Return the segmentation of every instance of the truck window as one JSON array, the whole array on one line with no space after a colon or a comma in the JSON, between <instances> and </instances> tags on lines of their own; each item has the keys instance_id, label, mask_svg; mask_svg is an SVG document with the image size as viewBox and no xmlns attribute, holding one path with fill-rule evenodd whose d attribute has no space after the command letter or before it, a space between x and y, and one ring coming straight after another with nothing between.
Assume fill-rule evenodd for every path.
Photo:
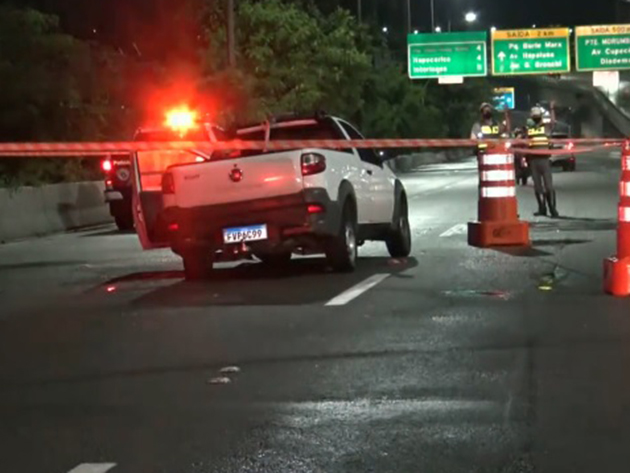
<instances>
[{"instance_id":1,"label":"truck window","mask_svg":"<svg viewBox=\"0 0 630 473\"><path fill-rule=\"evenodd\" d=\"M289 123L282 123L278 126L272 126L270 133L270 141L316 140L339 140L344 138L332 122L323 121L319 122L313 120L313 124L301 124L293 126ZM249 132L241 133L237 132L236 138L243 141L265 141L265 130L261 127L257 127ZM244 157L263 154L262 150L243 150L239 153L225 153L224 158Z\"/></svg>"},{"instance_id":2,"label":"truck window","mask_svg":"<svg viewBox=\"0 0 630 473\"><path fill-rule=\"evenodd\" d=\"M357 149L357 153L359 154L361 160L365 162L379 166L382 166L382 162L374 150L370 149ZM346 132L351 140L364 140L365 138L353 127L346 122L340 121L340 124Z\"/></svg>"}]
</instances>

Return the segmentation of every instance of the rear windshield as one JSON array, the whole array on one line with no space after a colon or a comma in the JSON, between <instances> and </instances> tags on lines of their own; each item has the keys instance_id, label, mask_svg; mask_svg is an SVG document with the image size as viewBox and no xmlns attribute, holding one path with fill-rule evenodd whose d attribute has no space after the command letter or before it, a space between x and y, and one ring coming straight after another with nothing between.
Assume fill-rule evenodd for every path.
<instances>
[{"instance_id":1,"label":"rear windshield","mask_svg":"<svg viewBox=\"0 0 630 473\"><path fill-rule=\"evenodd\" d=\"M338 131L332 123L326 123L318 122L311 125L299 125L293 126L272 128L270 132L270 141L317 140L331 140L342 139ZM269 151L265 153L261 150L242 150L240 151L227 151L213 157L213 159L232 159L264 154L274 153L278 151ZM262 129L244 133L237 133L236 138L243 141L265 141L265 130Z\"/></svg>"},{"instance_id":2,"label":"rear windshield","mask_svg":"<svg viewBox=\"0 0 630 473\"><path fill-rule=\"evenodd\" d=\"M303 125L288 127L272 128L270 134L270 140L276 141L283 140L324 140L339 139L340 137L336 129L331 124L323 123L319 123L311 125ZM246 141L264 141L265 137L265 130L259 130L251 132L237 135L239 139Z\"/></svg>"}]
</instances>

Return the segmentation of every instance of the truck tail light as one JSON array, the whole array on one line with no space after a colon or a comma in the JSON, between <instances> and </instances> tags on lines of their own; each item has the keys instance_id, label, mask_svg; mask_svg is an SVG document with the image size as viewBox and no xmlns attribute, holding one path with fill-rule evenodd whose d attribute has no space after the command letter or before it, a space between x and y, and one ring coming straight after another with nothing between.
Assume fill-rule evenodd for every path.
<instances>
[{"instance_id":1,"label":"truck tail light","mask_svg":"<svg viewBox=\"0 0 630 473\"><path fill-rule=\"evenodd\" d=\"M326 160L324 156L320 154L316 153L306 153L301 156L301 163L302 175L306 176L318 174L325 171L326 167Z\"/></svg>"},{"instance_id":2,"label":"truck tail light","mask_svg":"<svg viewBox=\"0 0 630 473\"><path fill-rule=\"evenodd\" d=\"M162 178L162 193L165 194L174 194L175 192L175 185L173 175L170 173L165 173Z\"/></svg>"},{"instance_id":3,"label":"truck tail light","mask_svg":"<svg viewBox=\"0 0 630 473\"><path fill-rule=\"evenodd\" d=\"M307 207L307 212L310 214L317 214L324 213L325 209L323 205L319 204L309 204Z\"/></svg>"},{"instance_id":4,"label":"truck tail light","mask_svg":"<svg viewBox=\"0 0 630 473\"><path fill-rule=\"evenodd\" d=\"M111 172L113 168L113 165L111 160L110 159L106 159L102 161L101 166L102 170L107 173Z\"/></svg>"}]
</instances>

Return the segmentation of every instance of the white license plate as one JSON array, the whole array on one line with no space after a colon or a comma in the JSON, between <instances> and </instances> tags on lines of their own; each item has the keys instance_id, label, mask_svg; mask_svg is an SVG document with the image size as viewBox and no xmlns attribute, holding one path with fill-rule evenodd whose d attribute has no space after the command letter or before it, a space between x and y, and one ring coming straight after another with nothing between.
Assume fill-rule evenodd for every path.
<instances>
[{"instance_id":1,"label":"white license plate","mask_svg":"<svg viewBox=\"0 0 630 473\"><path fill-rule=\"evenodd\" d=\"M228 244L239 243L245 241L245 242L265 240L268 238L267 225L264 224L260 225L223 229L223 235L224 243Z\"/></svg>"}]
</instances>

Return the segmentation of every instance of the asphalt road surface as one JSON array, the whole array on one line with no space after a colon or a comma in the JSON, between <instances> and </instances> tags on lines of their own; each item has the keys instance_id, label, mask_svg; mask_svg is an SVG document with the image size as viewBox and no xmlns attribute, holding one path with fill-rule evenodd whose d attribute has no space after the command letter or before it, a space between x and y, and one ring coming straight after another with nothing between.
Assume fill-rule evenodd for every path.
<instances>
[{"instance_id":1,"label":"asphalt road surface","mask_svg":"<svg viewBox=\"0 0 630 473\"><path fill-rule=\"evenodd\" d=\"M184 283L179 260L166 251L141 252L136 237L108 228L0 245L0 471L9 473L398 472L628 472L630 456L630 301L606 296L602 290L602 260L614 252L619 157L606 153L579 158L576 173L555 173L561 219L533 218L535 206L532 187L519 188L520 216L532 222L532 249L480 250L466 245L466 223L476 217L477 175L473 162L424 167L404 177L410 199L414 241L413 256L404 260L391 260L382 244L366 244L356 274L332 274L320 258L295 259L287 270L272 270L253 262L221 267L209 282Z\"/></svg>"}]
</instances>

